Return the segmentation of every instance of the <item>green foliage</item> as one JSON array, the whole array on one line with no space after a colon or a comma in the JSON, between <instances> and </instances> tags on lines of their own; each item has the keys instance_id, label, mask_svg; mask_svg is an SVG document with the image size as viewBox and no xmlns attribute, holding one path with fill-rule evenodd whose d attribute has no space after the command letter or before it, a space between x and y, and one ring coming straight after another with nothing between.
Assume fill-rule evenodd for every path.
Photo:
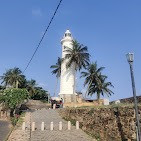
<instances>
[{"instance_id":1,"label":"green foliage","mask_svg":"<svg viewBox=\"0 0 141 141\"><path fill-rule=\"evenodd\" d=\"M16 117L11 117L11 123L14 127L17 123L18 121L18 118Z\"/></svg>"},{"instance_id":2,"label":"green foliage","mask_svg":"<svg viewBox=\"0 0 141 141\"><path fill-rule=\"evenodd\" d=\"M0 91L4 90L5 88L5 86L0 85Z\"/></svg>"},{"instance_id":3,"label":"green foliage","mask_svg":"<svg viewBox=\"0 0 141 141\"><path fill-rule=\"evenodd\" d=\"M18 120L16 124L17 127L21 127L23 122L24 122L25 113L27 112L20 112L22 113L18 116L14 116L18 118Z\"/></svg>"},{"instance_id":4,"label":"green foliage","mask_svg":"<svg viewBox=\"0 0 141 141\"><path fill-rule=\"evenodd\" d=\"M100 134L99 133L95 133L93 136L91 133L91 136L95 138L97 141L101 141Z\"/></svg>"},{"instance_id":5,"label":"green foliage","mask_svg":"<svg viewBox=\"0 0 141 141\"><path fill-rule=\"evenodd\" d=\"M40 100L47 100L48 96L47 90L46 92L42 87L37 87L37 85L36 80L32 79L31 80L27 80L25 76L23 75L21 70L20 69L15 67L15 68L10 69L5 72L0 78L1 79L4 86L1 86L0 84L0 103L3 103L5 107L10 109L14 109L22 103L27 97L27 96L33 99ZM11 87L8 89L6 88ZM11 89L14 88L16 89Z\"/></svg>"},{"instance_id":6,"label":"green foliage","mask_svg":"<svg viewBox=\"0 0 141 141\"><path fill-rule=\"evenodd\" d=\"M81 77L85 77L85 79L84 86L88 85L86 84L90 85L94 82L97 82L97 84L99 80L98 76L102 73L100 72L105 68L103 67L98 68L97 63L98 62L92 63L94 62L90 63L87 67L85 72L81 72ZM105 76L103 75L103 77L107 77Z\"/></svg>"},{"instance_id":7,"label":"green foliage","mask_svg":"<svg viewBox=\"0 0 141 141\"><path fill-rule=\"evenodd\" d=\"M17 113L15 116L10 118L11 122L11 123L14 127L16 124L17 127L21 127L22 124L24 120L23 119L25 116L25 112L21 112L18 116Z\"/></svg>"},{"instance_id":8,"label":"green foliage","mask_svg":"<svg viewBox=\"0 0 141 141\"><path fill-rule=\"evenodd\" d=\"M1 81L2 79L2 84L3 82L5 86L9 86L8 85L13 87L14 88L18 88L21 84L22 86L23 81L24 83L25 77L22 73L22 71L18 68L15 67L15 68L7 70L6 73L2 74L4 75L0 77Z\"/></svg>"},{"instance_id":9,"label":"green foliage","mask_svg":"<svg viewBox=\"0 0 141 141\"><path fill-rule=\"evenodd\" d=\"M26 83L26 89L28 90L30 98L36 100L48 100L48 92L41 87L37 87L37 85L36 80L32 79L30 81L29 79Z\"/></svg>"},{"instance_id":10,"label":"green foliage","mask_svg":"<svg viewBox=\"0 0 141 141\"><path fill-rule=\"evenodd\" d=\"M89 89L88 95L93 95L95 92L97 95L97 99L99 100L100 99L100 95L104 96L105 93L108 97L112 95L110 94L115 94L112 92L113 91L108 88L110 87L114 87L111 82L106 82L107 77L106 79L106 77L101 77L101 75L98 76L99 78L98 84L96 81L96 83L92 83L92 84Z\"/></svg>"},{"instance_id":11,"label":"green foliage","mask_svg":"<svg viewBox=\"0 0 141 141\"><path fill-rule=\"evenodd\" d=\"M38 100L46 100L47 102L48 98L48 92L46 91L41 87L35 87L35 91L34 95L31 96L31 99Z\"/></svg>"},{"instance_id":12,"label":"green foliage","mask_svg":"<svg viewBox=\"0 0 141 141\"><path fill-rule=\"evenodd\" d=\"M69 121L70 121L73 126L77 125L76 124L76 120L69 117L63 117L64 120Z\"/></svg>"},{"instance_id":13,"label":"green foliage","mask_svg":"<svg viewBox=\"0 0 141 141\"><path fill-rule=\"evenodd\" d=\"M89 64L85 72L81 72L81 77L85 77L85 79L84 86L88 85L87 90L88 95L92 96L92 95L96 93L97 95L97 99L100 99L100 95L104 96L104 94L108 94L106 95L109 96L114 93L109 89L109 87L113 87L113 86L111 82L107 82L107 80L106 82L107 76L102 74L101 71L105 68L103 67L98 68L96 61L95 63L93 63Z\"/></svg>"},{"instance_id":14,"label":"green foliage","mask_svg":"<svg viewBox=\"0 0 141 141\"><path fill-rule=\"evenodd\" d=\"M61 74L61 64L63 60L63 58L62 60L59 56L56 64L51 66L50 68L54 69L52 72L52 74L56 74L56 77L59 78Z\"/></svg>"},{"instance_id":15,"label":"green foliage","mask_svg":"<svg viewBox=\"0 0 141 141\"><path fill-rule=\"evenodd\" d=\"M58 79L61 75L61 65L63 61L63 59L59 57L58 58L57 63L56 64L51 66L50 68L53 69L52 74L55 74L57 79L54 93L54 97L56 94L57 87L58 83Z\"/></svg>"},{"instance_id":16,"label":"green foliage","mask_svg":"<svg viewBox=\"0 0 141 141\"><path fill-rule=\"evenodd\" d=\"M26 86L25 86L29 93L30 97L32 97L35 93L36 90L35 89L36 85L37 87L36 80L32 79L27 81L26 82Z\"/></svg>"},{"instance_id":17,"label":"green foliage","mask_svg":"<svg viewBox=\"0 0 141 141\"><path fill-rule=\"evenodd\" d=\"M6 108L10 109L14 109L18 107L18 106L24 102L24 100L28 98L28 91L25 89L20 89L12 88L8 88L10 89L5 89L0 95L0 102L2 102Z\"/></svg>"},{"instance_id":18,"label":"green foliage","mask_svg":"<svg viewBox=\"0 0 141 141\"><path fill-rule=\"evenodd\" d=\"M67 59L68 61L66 65L66 68L70 68L73 64L75 67L76 72L77 70L81 70L82 68L86 68L86 67L89 63L89 56L91 55L89 55L87 47L82 44L78 43L75 39L72 43L72 48L66 47L66 51L65 49L66 54L64 59Z\"/></svg>"}]
</instances>

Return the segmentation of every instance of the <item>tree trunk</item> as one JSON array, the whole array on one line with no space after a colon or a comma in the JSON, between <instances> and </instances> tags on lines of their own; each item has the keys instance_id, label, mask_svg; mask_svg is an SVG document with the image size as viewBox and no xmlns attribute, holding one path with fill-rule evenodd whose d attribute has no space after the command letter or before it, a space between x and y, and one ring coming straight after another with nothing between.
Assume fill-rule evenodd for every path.
<instances>
[{"instance_id":1,"label":"tree trunk","mask_svg":"<svg viewBox=\"0 0 141 141\"><path fill-rule=\"evenodd\" d=\"M73 91L74 101L73 99L74 103L76 103L76 99L75 90L76 79L75 81L76 75L75 77L76 73L76 64L75 63L72 65L75 65L71 67L74 67L74 73L73 71L74 75L74 80Z\"/></svg>"},{"instance_id":2,"label":"tree trunk","mask_svg":"<svg viewBox=\"0 0 141 141\"><path fill-rule=\"evenodd\" d=\"M100 93L97 93L97 96L98 104L100 104Z\"/></svg>"},{"instance_id":3,"label":"tree trunk","mask_svg":"<svg viewBox=\"0 0 141 141\"><path fill-rule=\"evenodd\" d=\"M85 98L86 100L86 97L89 91L89 88L92 83L93 82L90 82L86 91L84 99Z\"/></svg>"},{"instance_id":4,"label":"tree trunk","mask_svg":"<svg viewBox=\"0 0 141 141\"><path fill-rule=\"evenodd\" d=\"M85 93L84 97L85 101L87 96L88 91L88 87Z\"/></svg>"},{"instance_id":5,"label":"tree trunk","mask_svg":"<svg viewBox=\"0 0 141 141\"><path fill-rule=\"evenodd\" d=\"M16 87L18 90L18 85L19 83L17 79L16 83Z\"/></svg>"},{"instance_id":6,"label":"tree trunk","mask_svg":"<svg viewBox=\"0 0 141 141\"><path fill-rule=\"evenodd\" d=\"M54 95L55 98L57 91L58 79L59 78L57 78L55 86Z\"/></svg>"}]
</instances>

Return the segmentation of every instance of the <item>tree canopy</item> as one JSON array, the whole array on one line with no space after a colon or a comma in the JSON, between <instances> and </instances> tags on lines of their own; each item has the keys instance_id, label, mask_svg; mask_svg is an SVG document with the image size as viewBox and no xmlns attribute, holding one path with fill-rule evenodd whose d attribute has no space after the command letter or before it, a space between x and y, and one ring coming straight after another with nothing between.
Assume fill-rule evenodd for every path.
<instances>
[{"instance_id":1,"label":"tree canopy","mask_svg":"<svg viewBox=\"0 0 141 141\"><path fill-rule=\"evenodd\" d=\"M0 93L0 103L2 103L2 104L5 109L9 109L10 111L10 115L13 116L14 110L18 107L23 103L25 99L27 99L29 95L27 90L25 89L7 88L9 89L6 89Z\"/></svg>"},{"instance_id":2,"label":"tree canopy","mask_svg":"<svg viewBox=\"0 0 141 141\"><path fill-rule=\"evenodd\" d=\"M103 67L98 68L97 63L97 62L94 63L90 63L86 69L86 71L85 72L81 72L81 77L84 77L85 78L84 85L85 87L87 84L87 91L88 95L93 96L91 95L95 94L97 95L97 99L100 99L100 95L104 96L105 93L106 95L109 96L114 93L109 89L109 87L113 87L112 83L110 82L105 81L107 80L107 76L102 74L102 70L105 68Z\"/></svg>"},{"instance_id":3,"label":"tree canopy","mask_svg":"<svg viewBox=\"0 0 141 141\"><path fill-rule=\"evenodd\" d=\"M39 87L36 87L39 85L35 82L37 81L33 79L29 80L26 79L25 75L23 75L22 71L18 68L14 67L16 68L13 68L8 70L4 73L3 74L0 78L2 80L2 84L4 84L4 86L0 86L0 90L4 90L9 87L11 88L15 88L26 89L28 92L29 98L33 98L36 93L36 95L36 99L38 97L40 101L40 97L45 97L43 96L46 94L48 94L41 86L39 90ZM38 94L37 92L38 89ZM38 95L40 95L40 96L37 96ZM44 95L42 96L41 95Z\"/></svg>"},{"instance_id":4,"label":"tree canopy","mask_svg":"<svg viewBox=\"0 0 141 141\"><path fill-rule=\"evenodd\" d=\"M62 60L59 56L58 59L55 65L53 65L49 68L54 69L52 72L52 74L56 74L56 77L59 78L61 74L61 66L63 59Z\"/></svg>"},{"instance_id":5,"label":"tree canopy","mask_svg":"<svg viewBox=\"0 0 141 141\"><path fill-rule=\"evenodd\" d=\"M79 70L83 69L81 68L86 68L86 67L89 63L89 56L91 55L89 55L87 47L82 44L78 43L75 39L73 42L72 40L72 48L66 47L66 51L65 49L66 54L64 59L68 60L67 61L66 68L70 68L73 64L74 66L76 71Z\"/></svg>"},{"instance_id":6,"label":"tree canopy","mask_svg":"<svg viewBox=\"0 0 141 141\"><path fill-rule=\"evenodd\" d=\"M25 77L22 73L22 71L18 68L15 67L15 68L7 70L6 73L2 74L4 75L0 77L1 81L2 79L2 84L3 82L5 86L9 86L7 85L14 87L12 88L17 88L22 84L25 79Z\"/></svg>"}]
</instances>

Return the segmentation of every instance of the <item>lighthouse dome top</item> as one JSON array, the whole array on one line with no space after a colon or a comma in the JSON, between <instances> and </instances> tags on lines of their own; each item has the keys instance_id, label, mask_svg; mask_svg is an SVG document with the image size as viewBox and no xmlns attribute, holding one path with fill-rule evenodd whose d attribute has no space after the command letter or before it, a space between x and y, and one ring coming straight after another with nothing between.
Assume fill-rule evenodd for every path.
<instances>
[{"instance_id":1,"label":"lighthouse dome top","mask_svg":"<svg viewBox=\"0 0 141 141\"><path fill-rule=\"evenodd\" d=\"M71 33L68 28L65 33L65 35L70 35L71 37Z\"/></svg>"},{"instance_id":2,"label":"lighthouse dome top","mask_svg":"<svg viewBox=\"0 0 141 141\"><path fill-rule=\"evenodd\" d=\"M72 35L69 29L68 28L64 34L63 39L62 38L61 43L65 41L72 41L73 39Z\"/></svg>"}]
</instances>

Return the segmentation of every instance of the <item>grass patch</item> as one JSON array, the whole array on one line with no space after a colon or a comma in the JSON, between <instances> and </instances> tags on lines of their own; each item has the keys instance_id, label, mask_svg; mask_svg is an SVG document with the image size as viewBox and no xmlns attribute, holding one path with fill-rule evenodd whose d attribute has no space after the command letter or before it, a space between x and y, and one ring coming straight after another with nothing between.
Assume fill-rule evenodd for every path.
<instances>
[{"instance_id":1,"label":"grass patch","mask_svg":"<svg viewBox=\"0 0 141 141\"><path fill-rule=\"evenodd\" d=\"M17 127L21 126L24 121L25 113L26 112L22 112L19 118L18 119L17 123Z\"/></svg>"},{"instance_id":2,"label":"grass patch","mask_svg":"<svg viewBox=\"0 0 141 141\"><path fill-rule=\"evenodd\" d=\"M17 114L13 117L11 117L11 123L13 126L17 126L15 125L20 126L21 126L23 122L25 116L25 112L21 112L20 115L17 115Z\"/></svg>"},{"instance_id":3,"label":"grass patch","mask_svg":"<svg viewBox=\"0 0 141 141\"><path fill-rule=\"evenodd\" d=\"M64 120L69 121L70 121L73 126L77 125L76 124L76 120L69 118L63 117Z\"/></svg>"},{"instance_id":4,"label":"grass patch","mask_svg":"<svg viewBox=\"0 0 141 141\"><path fill-rule=\"evenodd\" d=\"M90 136L98 141L101 141L100 134L98 133L93 134L87 131L83 131Z\"/></svg>"},{"instance_id":5,"label":"grass patch","mask_svg":"<svg viewBox=\"0 0 141 141\"><path fill-rule=\"evenodd\" d=\"M11 119L11 123L14 127L17 123L18 121L18 118L16 117L11 117L10 121Z\"/></svg>"}]
</instances>

